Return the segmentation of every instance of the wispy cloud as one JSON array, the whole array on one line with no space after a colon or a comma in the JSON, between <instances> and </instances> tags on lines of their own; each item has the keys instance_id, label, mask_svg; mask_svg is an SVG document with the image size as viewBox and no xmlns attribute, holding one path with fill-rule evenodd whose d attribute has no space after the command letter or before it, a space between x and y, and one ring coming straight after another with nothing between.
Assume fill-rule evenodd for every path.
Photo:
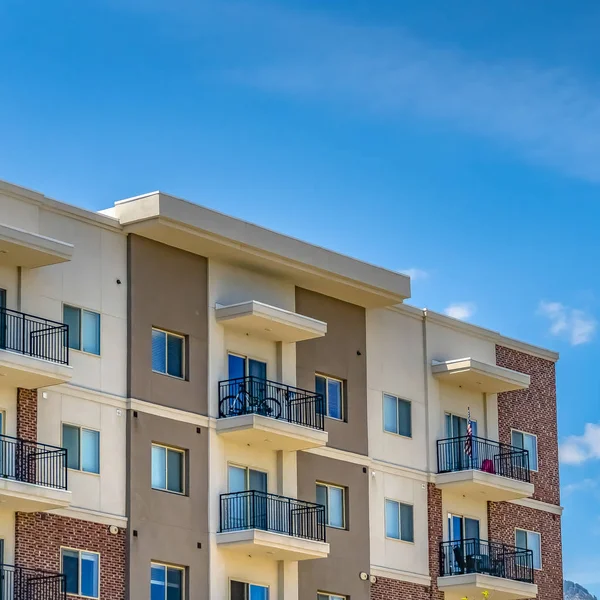
<instances>
[{"instance_id":1,"label":"wispy cloud","mask_svg":"<svg viewBox=\"0 0 600 600\"><path fill-rule=\"evenodd\" d=\"M561 491L563 495L567 496L577 492L594 490L598 487L598 483L595 479L587 478L583 479L583 480L562 486Z\"/></svg>"},{"instance_id":2,"label":"wispy cloud","mask_svg":"<svg viewBox=\"0 0 600 600\"><path fill-rule=\"evenodd\" d=\"M444 309L444 312L446 315L456 319L463 320L467 320L473 315L476 310L476 305L471 302L456 302L458 303L453 303Z\"/></svg>"},{"instance_id":3,"label":"wispy cloud","mask_svg":"<svg viewBox=\"0 0 600 600\"><path fill-rule=\"evenodd\" d=\"M565 438L559 445L559 457L561 462L565 464L577 465L593 459L600 459L600 424L586 423L583 434L579 436L575 435Z\"/></svg>"},{"instance_id":4,"label":"wispy cloud","mask_svg":"<svg viewBox=\"0 0 600 600\"><path fill-rule=\"evenodd\" d=\"M573 308L566 306L559 302L549 302L543 301L539 303L538 314L548 319L550 323L549 331L551 335L568 340L571 345L578 345L586 343L593 339L597 328L597 322L595 318L583 310Z\"/></svg>"},{"instance_id":5,"label":"wispy cloud","mask_svg":"<svg viewBox=\"0 0 600 600\"><path fill-rule=\"evenodd\" d=\"M401 273L408 276L413 280L421 280L428 279L431 274L427 271L422 269L416 268L406 269L400 270L400 274Z\"/></svg>"}]
</instances>

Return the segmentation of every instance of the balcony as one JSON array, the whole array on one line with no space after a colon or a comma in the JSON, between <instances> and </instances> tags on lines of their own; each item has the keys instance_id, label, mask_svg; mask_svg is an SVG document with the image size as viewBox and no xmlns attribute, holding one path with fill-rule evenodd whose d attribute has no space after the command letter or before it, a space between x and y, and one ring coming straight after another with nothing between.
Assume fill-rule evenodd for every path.
<instances>
[{"instance_id":1,"label":"balcony","mask_svg":"<svg viewBox=\"0 0 600 600\"><path fill-rule=\"evenodd\" d=\"M65 576L59 573L2 564L0 568L0 598L14 600L65 600L66 596L65 591L66 587Z\"/></svg>"},{"instance_id":2,"label":"balcony","mask_svg":"<svg viewBox=\"0 0 600 600\"><path fill-rule=\"evenodd\" d=\"M253 445L258 444L273 450L297 451L326 445L329 436L324 430L324 415L321 409L323 401L320 394L251 376L223 381L219 382L219 418L217 424L217 433L236 443Z\"/></svg>"},{"instance_id":3,"label":"balcony","mask_svg":"<svg viewBox=\"0 0 600 600\"><path fill-rule=\"evenodd\" d=\"M4 307L0 307L0 385L33 389L63 383L71 379L71 369L68 365L68 325L12 310Z\"/></svg>"},{"instance_id":4,"label":"balcony","mask_svg":"<svg viewBox=\"0 0 600 600\"><path fill-rule=\"evenodd\" d=\"M67 507L71 500L71 492L67 491L67 450L62 448L6 436L0 436L0 506L4 509L23 512L35 512Z\"/></svg>"},{"instance_id":5,"label":"balcony","mask_svg":"<svg viewBox=\"0 0 600 600\"><path fill-rule=\"evenodd\" d=\"M268 557L274 560L286 560L295 561L328 557L329 545L326 541L325 506L258 491L246 491L220 495L220 531L217 535L217 543L225 550L237 552L247 555Z\"/></svg>"},{"instance_id":6,"label":"balcony","mask_svg":"<svg viewBox=\"0 0 600 600\"><path fill-rule=\"evenodd\" d=\"M494 441L472 436L470 444L472 450L468 452L469 436L437 440L438 474L436 478L436 486L443 490L488 501L504 501L530 497L533 493L534 487L530 480L529 451Z\"/></svg>"},{"instance_id":7,"label":"balcony","mask_svg":"<svg viewBox=\"0 0 600 600\"><path fill-rule=\"evenodd\" d=\"M444 542L440 544L440 576L437 581L439 590L444 592L446 600L456 600L467 597L481 597L482 592L487 590L495 600L521 600L535 598L537 594L537 587L534 583L533 556L532 551L500 543L476 539L467 539L459 541Z\"/></svg>"}]
</instances>

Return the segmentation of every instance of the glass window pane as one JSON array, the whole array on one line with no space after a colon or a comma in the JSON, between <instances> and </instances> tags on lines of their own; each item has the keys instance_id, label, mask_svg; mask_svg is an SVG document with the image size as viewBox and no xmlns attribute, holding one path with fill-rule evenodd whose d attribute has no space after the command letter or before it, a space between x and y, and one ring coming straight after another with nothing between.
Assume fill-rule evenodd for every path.
<instances>
[{"instance_id":1,"label":"glass window pane","mask_svg":"<svg viewBox=\"0 0 600 600\"><path fill-rule=\"evenodd\" d=\"M151 464L152 476L152 487L156 489L166 489L166 448L152 445L152 449Z\"/></svg>"},{"instance_id":2,"label":"glass window pane","mask_svg":"<svg viewBox=\"0 0 600 600\"><path fill-rule=\"evenodd\" d=\"M100 314L93 312L84 310L82 316L82 339L83 351L98 355L100 354Z\"/></svg>"},{"instance_id":3,"label":"glass window pane","mask_svg":"<svg viewBox=\"0 0 600 600\"><path fill-rule=\"evenodd\" d=\"M249 600L268 600L268 588L266 587L254 585L250 585L249 588L250 593L249 596Z\"/></svg>"},{"instance_id":4,"label":"glass window pane","mask_svg":"<svg viewBox=\"0 0 600 600\"><path fill-rule=\"evenodd\" d=\"M267 492L267 473L250 469L249 472L249 489L262 492Z\"/></svg>"},{"instance_id":5,"label":"glass window pane","mask_svg":"<svg viewBox=\"0 0 600 600\"><path fill-rule=\"evenodd\" d=\"M166 574L166 567L162 565L153 565L151 567L151 600L165 600Z\"/></svg>"},{"instance_id":6,"label":"glass window pane","mask_svg":"<svg viewBox=\"0 0 600 600\"><path fill-rule=\"evenodd\" d=\"M98 431L83 429L81 431L82 440L81 457L81 467L83 471L94 473L99 473L100 467L100 459L99 455L100 451L99 442L100 435Z\"/></svg>"},{"instance_id":7,"label":"glass window pane","mask_svg":"<svg viewBox=\"0 0 600 600\"><path fill-rule=\"evenodd\" d=\"M181 569L173 568L167 568L167 600L182 600L183 594L182 595L183 577L183 572Z\"/></svg>"},{"instance_id":8,"label":"glass window pane","mask_svg":"<svg viewBox=\"0 0 600 600\"><path fill-rule=\"evenodd\" d=\"M166 334L153 328L152 333L152 369L157 372L166 373Z\"/></svg>"},{"instance_id":9,"label":"glass window pane","mask_svg":"<svg viewBox=\"0 0 600 600\"><path fill-rule=\"evenodd\" d=\"M479 522L477 519L465 518L465 539L479 539L480 535Z\"/></svg>"},{"instance_id":10,"label":"glass window pane","mask_svg":"<svg viewBox=\"0 0 600 600\"><path fill-rule=\"evenodd\" d=\"M236 581L231 581L230 586L230 600L247 600L246 594L247 586L245 583Z\"/></svg>"},{"instance_id":11,"label":"glass window pane","mask_svg":"<svg viewBox=\"0 0 600 600\"><path fill-rule=\"evenodd\" d=\"M343 528L344 524L344 516L343 489L333 487L329 487L329 525L336 527Z\"/></svg>"},{"instance_id":12,"label":"glass window pane","mask_svg":"<svg viewBox=\"0 0 600 600\"><path fill-rule=\"evenodd\" d=\"M412 437L411 407L411 403L405 400L399 399L398 402L398 412L399 430L399 434L408 437Z\"/></svg>"},{"instance_id":13,"label":"glass window pane","mask_svg":"<svg viewBox=\"0 0 600 600\"><path fill-rule=\"evenodd\" d=\"M258 360L249 359L248 369L249 371L249 375L255 377L259 379L266 380L267 378L267 366L265 362L257 361Z\"/></svg>"},{"instance_id":14,"label":"glass window pane","mask_svg":"<svg viewBox=\"0 0 600 600\"><path fill-rule=\"evenodd\" d=\"M523 442L523 448L529 451L529 463L530 469L537 470L538 466L537 461L537 439L534 435L522 434Z\"/></svg>"},{"instance_id":15,"label":"glass window pane","mask_svg":"<svg viewBox=\"0 0 600 600\"><path fill-rule=\"evenodd\" d=\"M512 445L518 448L523 448L523 436L522 432L512 431Z\"/></svg>"},{"instance_id":16,"label":"glass window pane","mask_svg":"<svg viewBox=\"0 0 600 600\"><path fill-rule=\"evenodd\" d=\"M246 490L246 469L234 466L229 466L228 473L229 471L229 492L232 493L241 492Z\"/></svg>"},{"instance_id":17,"label":"glass window pane","mask_svg":"<svg viewBox=\"0 0 600 600\"><path fill-rule=\"evenodd\" d=\"M385 520L386 536L391 538L398 539L400 538L400 528L399 515L398 502L387 500L385 502Z\"/></svg>"},{"instance_id":18,"label":"glass window pane","mask_svg":"<svg viewBox=\"0 0 600 600\"><path fill-rule=\"evenodd\" d=\"M183 493L183 453L175 450L167 450L167 477L168 475L167 488L170 491Z\"/></svg>"},{"instance_id":19,"label":"glass window pane","mask_svg":"<svg viewBox=\"0 0 600 600\"><path fill-rule=\"evenodd\" d=\"M328 416L338 419L342 419L342 384L338 381L329 379L327 382L327 388Z\"/></svg>"},{"instance_id":20,"label":"glass window pane","mask_svg":"<svg viewBox=\"0 0 600 600\"><path fill-rule=\"evenodd\" d=\"M533 567L537 569L541 569L541 538L540 534L533 532L527 532L527 548L532 550L533 556Z\"/></svg>"},{"instance_id":21,"label":"glass window pane","mask_svg":"<svg viewBox=\"0 0 600 600\"><path fill-rule=\"evenodd\" d=\"M317 484L316 489L316 503L326 507L326 517L328 522L328 516L327 518L328 511L327 507L328 503L327 498L327 487L323 485Z\"/></svg>"},{"instance_id":22,"label":"glass window pane","mask_svg":"<svg viewBox=\"0 0 600 600\"><path fill-rule=\"evenodd\" d=\"M63 305L63 322L68 325L69 329L68 340L68 346L73 349L80 350L80 322L81 310L67 305Z\"/></svg>"},{"instance_id":23,"label":"glass window pane","mask_svg":"<svg viewBox=\"0 0 600 600\"><path fill-rule=\"evenodd\" d=\"M79 594L79 554L77 551L67 550L62 550L62 570L66 579L66 592L72 594Z\"/></svg>"},{"instance_id":24,"label":"glass window pane","mask_svg":"<svg viewBox=\"0 0 600 600\"><path fill-rule=\"evenodd\" d=\"M228 370L230 379L235 379L245 377L246 363L246 359L237 355L229 354L228 357Z\"/></svg>"},{"instance_id":25,"label":"glass window pane","mask_svg":"<svg viewBox=\"0 0 600 600\"><path fill-rule=\"evenodd\" d=\"M67 467L73 469L80 469L80 445L79 438L80 432L79 428L69 425L63 424L62 429L62 446L67 449Z\"/></svg>"},{"instance_id":26,"label":"glass window pane","mask_svg":"<svg viewBox=\"0 0 600 600\"><path fill-rule=\"evenodd\" d=\"M317 600L330 600L330 596L329 595L321 594L317 594Z\"/></svg>"},{"instance_id":27,"label":"glass window pane","mask_svg":"<svg viewBox=\"0 0 600 600\"><path fill-rule=\"evenodd\" d=\"M384 394L383 410L384 418L384 430L388 432L398 433L397 399L395 397Z\"/></svg>"},{"instance_id":28,"label":"glass window pane","mask_svg":"<svg viewBox=\"0 0 600 600\"><path fill-rule=\"evenodd\" d=\"M98 597L99 569L99 556L93 553L81 552L81 594L85 596L96 598Z\"/></svg>"},{"instance_id":29,"label":"glass window pane","mask_svg":"<svg viewBox=\"0 0 600 600\"><path fill-rule=\"evenodd\" d=\"M403 541L412 542L414 541L414 529L413 510L413 506L404 504L400 504L400 512L401 534L401 538Z\"/></svg>"},{"instance_id":30,"label":"glass window pane","mask_svg":"<svg viewBox=\"0 0 600 600\"><path fill-rule=\"evenodd\" d=\"M516 530L516 541L515 543L516 547L523 549L527 549L527 532L522 530Z\"/></svg>"},{"instance_id":31,"label":"glass window pane","mask_svg":"<svg viewBox=\"0 0 600 600\"><path fill-rule=\"evenodd\" d=\"M315 392L321 396L317 403L316 408L317 412L321 414L326 414L326 380L324 377L317 375L315 378Z\"/></svg>"},{"instance_id":32,"label":"glass window pane","mask_svg":"<svg viewBox=\"0 0 600 600\"><path fill-rule=\"evenodd\" d=\"M183 338L172 335L167 335L167 370L168 374L176 377L183 378L184 375L183 370Z\"/></svg>"}]
</instances>

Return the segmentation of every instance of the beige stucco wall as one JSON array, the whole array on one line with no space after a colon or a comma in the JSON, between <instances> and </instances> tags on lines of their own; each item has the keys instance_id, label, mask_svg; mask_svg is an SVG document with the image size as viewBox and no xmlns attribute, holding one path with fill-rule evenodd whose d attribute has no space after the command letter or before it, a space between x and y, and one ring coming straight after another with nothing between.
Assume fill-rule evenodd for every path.
<instances>
[{"instance_id":1,"label":"beige stucco wall","mask_svg":"<svg viewBox=\"0 0 600 600\"><path fill-rule=\"evenodd\" d=\"M480 535L481 539L488 539L488 528L487 501L476 500L471 497L456 494L452 494L445 490L442 493L442 508L443 524L444 540L449 540L448 519L448 515L451 514L476 519L480 521Z\"/></svg>"}]
</instances>

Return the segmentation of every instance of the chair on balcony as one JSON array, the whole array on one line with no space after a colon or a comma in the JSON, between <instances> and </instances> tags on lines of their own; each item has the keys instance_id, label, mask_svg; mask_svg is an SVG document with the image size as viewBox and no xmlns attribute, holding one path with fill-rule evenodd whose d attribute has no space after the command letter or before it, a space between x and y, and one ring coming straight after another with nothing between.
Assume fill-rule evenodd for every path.
<instances>
[{"instance_id":1,"label":"chair on balcony","mask_svg":"<svg viewBox=\"0 0 600 600\"><path fill-rule=\"evenodd\" d=\"M464 558L462 550L459 546L454 546L453 550L454 560L459 569L459 574L463 574L467 572L467 565Z\"/></svg>"}]
</instances>

